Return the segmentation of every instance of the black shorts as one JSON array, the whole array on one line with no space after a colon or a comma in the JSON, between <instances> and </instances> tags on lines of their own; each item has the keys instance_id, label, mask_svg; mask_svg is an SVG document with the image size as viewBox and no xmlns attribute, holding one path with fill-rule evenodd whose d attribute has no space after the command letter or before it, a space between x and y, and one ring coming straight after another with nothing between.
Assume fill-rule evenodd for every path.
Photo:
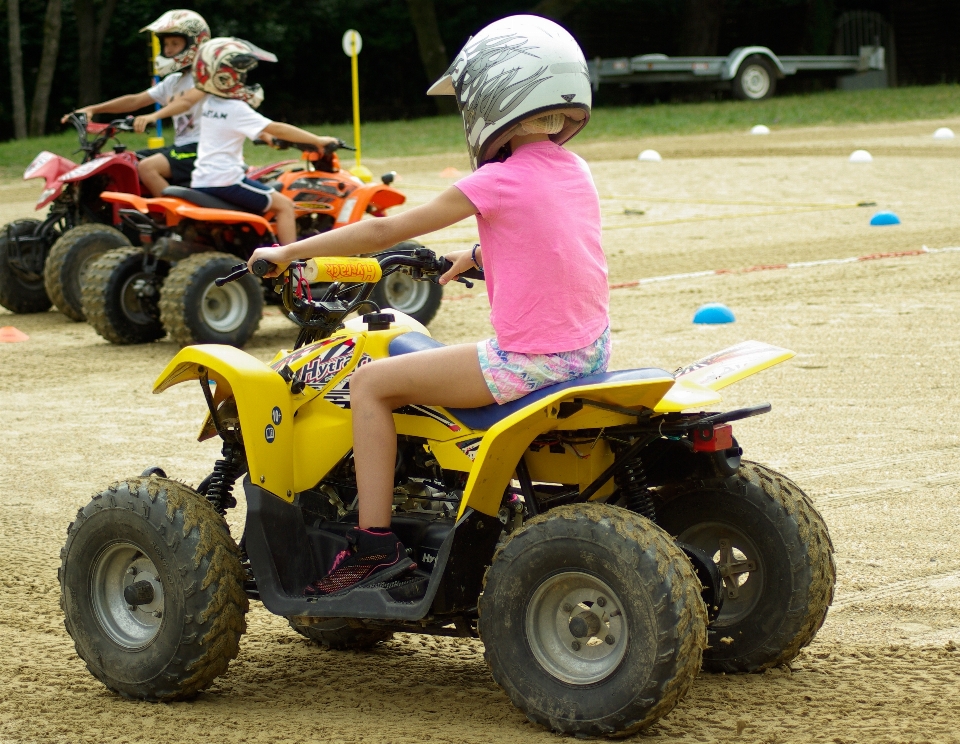
<instances>
[{"instance_id":1,"label":"black shorts","mask_svg":"<svg viewBox=\"0 0 960 744\"><path fill-rule=\"evenodd\" d=\"M142 159L159 153L165 156L170 166L171 174L169 181L171 185L190 187L192 172L196 161L198 142L185 145L164 147L165 148L139 150L138 154Z\"/></svg>"}]
</instances>

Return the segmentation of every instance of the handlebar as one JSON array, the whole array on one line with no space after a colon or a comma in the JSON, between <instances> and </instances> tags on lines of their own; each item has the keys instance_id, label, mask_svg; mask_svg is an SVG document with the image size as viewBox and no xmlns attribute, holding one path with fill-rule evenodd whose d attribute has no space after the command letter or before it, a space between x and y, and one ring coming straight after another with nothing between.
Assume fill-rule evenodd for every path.
<instances>
[{"instance_id":1,"label":"handlebar","mask_svg":"<svg viewBox=\"0 0 960 744\"><path fill-rule=\"evenodd\" d=\"M86 153L86 158L95 157L100 151L108 140L114 137L118 131L133 132L133 116L115 119L108 123L102 124L89 121L86 115L73 112L69 116L69 122L76 130L80 146L80 150ZM94 134L98 136L92 141L88 140L87 134Z\"/></svg>"},{"instance_id":2,"label":"handlebar","mask_svg":"<svg viewBox=\"0 0 960 744\"><path fill-rule=\"evenodd\" d=\"M280 275L270 280L280 293L289 318L302 328L296 348L328 336L341 327L344 318L364 305L372 306L376 313L381 309L369 299L376 283L348 283L332 282L318 301L303 296L300 290L306 282L301 274L306 262L294 261ZM417 243L407 243L371 256L379 262L383 277L400 270L418 280L436 282L439 277L450 269L452 263L444 257L437 257L433 251ZM227 276L216 279L215 283L219 288L250 273L261 278L276 267L274 263L261 259L254 262L252 273L244 263L236 265ZM471 269L459 276L457 280L472 288L468 278L484 280L483 270Z\"/></svg>"},{"instance_id":3,"label":"handlebar","mask_svg":"<svg viewBox=\"0 0 960 744\"><path fill-rule=\"evenodd\" d=\"M274 138L274 147L279 150L284 150L294 148L304 152L319 152L319 148L315 144L294 142L278 138ZM348 145L342 140L338 140L327 144L323 149L324 154L328 155L339 149L343 149L351 151L355 151L356 148ZM254 140L254 146L270 146L262 140Z\"/></svg>"}]
</instances>

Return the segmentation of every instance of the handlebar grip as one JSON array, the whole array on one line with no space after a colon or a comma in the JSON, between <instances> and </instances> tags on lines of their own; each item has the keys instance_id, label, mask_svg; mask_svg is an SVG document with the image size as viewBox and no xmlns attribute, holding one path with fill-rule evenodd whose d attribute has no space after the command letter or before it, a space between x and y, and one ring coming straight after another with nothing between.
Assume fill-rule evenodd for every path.
<instances>
[{"instance_id":1,"label":"handlebar grip","mask_svg":"<svg viewBox=\"0 0 960 744\"><path fill-rule=\"evenodd\" d=\"M458 275L462 278L484 281L485 279L485 275L482 269L472 268ZM442 263L441 274L445 274L453 265L451 261L445 257L442 257Z\"/></svg>"},{"instance_id":2,"label":"handlebar grip","mask_svg":"<svg viewBox=\"0 0 960 744\"><path fill-rule=\"evenodd\" d=\"M277 265L264 259L259 259L253 263L252 271L255 276L262 277L267 273L277 268Z\"/></svg>"}]
</instances>

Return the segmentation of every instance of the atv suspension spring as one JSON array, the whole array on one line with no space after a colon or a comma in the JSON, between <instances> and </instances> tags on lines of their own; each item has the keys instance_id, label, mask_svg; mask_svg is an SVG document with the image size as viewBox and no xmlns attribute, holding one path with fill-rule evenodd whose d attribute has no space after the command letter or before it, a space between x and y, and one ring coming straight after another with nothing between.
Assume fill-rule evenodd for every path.
<instances>
[{"instance_id":1,"label":"atv suspension spring","mask_svg":"<svg viewBox=\"0 0 960 744\"><path fill-rule=\"evenodd\" d=\"M247 469L244 450L241 445L225 441L222 450L223 458L215 463L213 472L199 485L198 490L214 507L219 514L224 515L228 509L234 507L237 503L232 491L235 482Z\"/></svg>"},{"instance_id":2,"label":"atv suspension spring","mask_svg":"<svg viewBox=\"0 0 960 744\"><path fill-rule=\"evenodd\" d=\"M626 505L629 510L639 514L651 520L655 520L656 514L653 500L647 488L647 477L641 460L637 457L623 468L616 478L620 491L626 499Z\"/></svg>"}]
</instances>

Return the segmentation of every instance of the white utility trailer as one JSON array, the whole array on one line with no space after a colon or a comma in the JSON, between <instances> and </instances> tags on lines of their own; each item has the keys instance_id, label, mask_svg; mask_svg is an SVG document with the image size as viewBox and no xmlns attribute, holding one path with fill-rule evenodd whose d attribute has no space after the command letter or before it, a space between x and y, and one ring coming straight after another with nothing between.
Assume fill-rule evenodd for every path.
<instances>
[{"instance_id":1,"label":"white utility trailer","mask_svg":"<svg viewBox=\"0 0 960 744\"><path fill-rule=\"evenodd\" d=\"M885 55L883 46L861 46L859 55L777 56L767 47L751 46L734 49L727 57L671 57L661 54L647 54L630 58L596 58L587 63L594 92L604 83L641 84L690 82L713 83L718 87L731 88L735 97L746 100L762 100L774 95L777 80L802 71L859 73L885 69Z\"/></svg>"}]
</instances>

